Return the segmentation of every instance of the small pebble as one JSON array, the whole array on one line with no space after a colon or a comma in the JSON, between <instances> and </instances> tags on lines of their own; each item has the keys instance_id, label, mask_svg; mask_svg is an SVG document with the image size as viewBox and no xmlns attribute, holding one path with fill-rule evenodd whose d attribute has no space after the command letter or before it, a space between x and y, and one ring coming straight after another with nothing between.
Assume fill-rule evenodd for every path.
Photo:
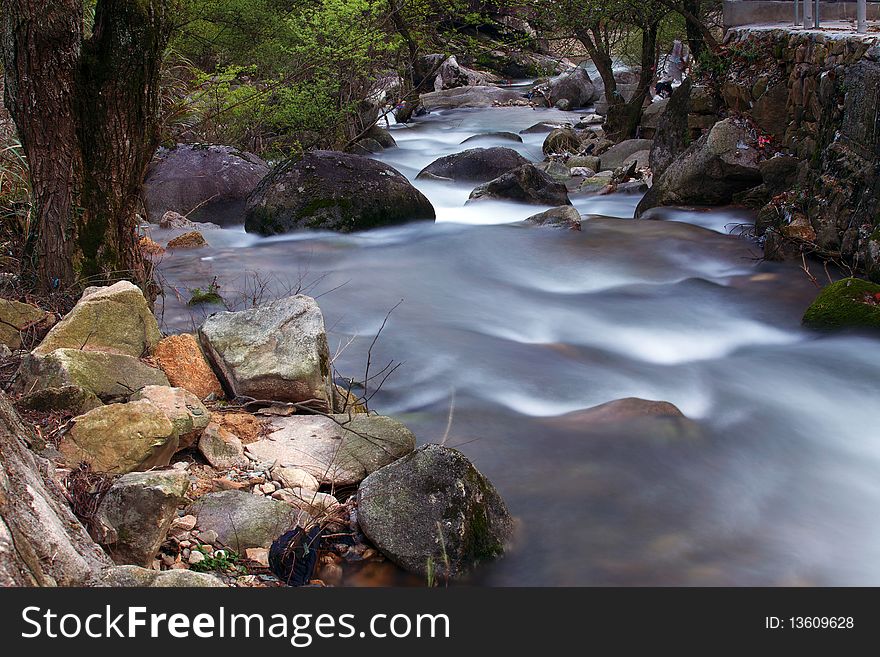
<instances>
[{"instance_id":1,"label":"small pebble","mask_svg":"<svg viewBox=\"0 0 880 657\"><path fill-rule=\"evenodd\" d=\"M198 551L192 551L188 558L188 562L191 566L202 562L206 559L205 555Z\"/></svg>"}]
</instances>

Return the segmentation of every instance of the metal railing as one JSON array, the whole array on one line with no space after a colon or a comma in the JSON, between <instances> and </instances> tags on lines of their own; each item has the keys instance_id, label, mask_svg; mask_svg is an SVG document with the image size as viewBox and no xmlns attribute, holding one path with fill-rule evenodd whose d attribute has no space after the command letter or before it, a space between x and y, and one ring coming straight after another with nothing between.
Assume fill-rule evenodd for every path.
<instances>
[{"instance_id":1,"label":"metal railing","mask_svg":"<svg viewBox=\"0 0 880 657\"><path fill-rule=\"evenodd\" d=\"M801 22L799 14L799 8L802 1L803 5L802 20L804 29L812 28L817 29L820 27L820 21L819 0L813 0L811 8L811 0L794 0L793 5L793 11L794 25L798 26ZM857 33L862 34L867 33L867 0L856 0L857 4Z\"/></svg>"}]
</instances>

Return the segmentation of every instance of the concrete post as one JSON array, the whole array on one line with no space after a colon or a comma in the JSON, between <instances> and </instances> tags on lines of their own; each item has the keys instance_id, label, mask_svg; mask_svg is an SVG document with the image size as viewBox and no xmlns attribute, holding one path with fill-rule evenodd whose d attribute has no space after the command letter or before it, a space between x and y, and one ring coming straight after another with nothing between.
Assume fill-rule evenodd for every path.
<instances>
[{"instance_id":1,"label":"concrete post","mask_svg":"<svg viewBox=\"0 0 880 657\"><path fill-rule=\"evenodd\" d=\"M857 30L859 34L865 34L867 31L867 22L866 17L867 13L866 8L866 0L857 0Z\"/></svg>"},{"instance_id":2,"label":"concrete post","mask_svg":"<svg viewBox=\"0 0 880 657\"><path fill-rule=\"evenodd\" d=\"M814 23L814 28L817 29L820 27L820 23L819 0L815 0L814 5L814 17L813 15Z\"/></svg>"},{"instance_id":3,"label":"concrete post","mask_svg":"<svg viewBox=\"0 0 880 657\"><path fill-rule=\"evenodd\" d=\"M793 23L796 28L799 24L799 0L794 0L793 5L793 15L794 21Z\"/></svg>"},{"instance_id":4,"label":"concrete post","mask_svg":"<svg viewBox=\"0 0 880 657\"><path fill-rule=\"evenodd\" d=\"M811 4L810 0L803 0L803 27L808 30L811 26Z\"/></svg>"}]
</instances>

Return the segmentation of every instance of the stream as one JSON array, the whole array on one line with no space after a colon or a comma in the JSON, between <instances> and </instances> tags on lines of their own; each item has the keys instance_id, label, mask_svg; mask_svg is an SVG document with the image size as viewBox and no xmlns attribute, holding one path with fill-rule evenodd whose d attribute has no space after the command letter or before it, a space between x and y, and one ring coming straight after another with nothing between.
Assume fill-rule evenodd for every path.
<instances>
[{"instance_id":1,"label":"stream","mask_svg":"<svg viewBox=\"0 0 880 657\"><path fill-rule=\"evenodd\" d=\"M372 352L374 373L390 361L401 364L371 401L371 407L407 423L422 443L442 441L463 451L498 488L518 522L515 544L505 557L478 570L467 583L496 586L655 585L880 585L880 351L876 340L856 335L821 336L801 329L800 318L818 290L798 265L761 262L759 248L736 230L752 218L743 209L664 210L657 220L632 220L639 195L571 196L584 218L582 231L524 227L516 222L547 208L492 201L463 205L473 185L416 181L437 209L437 221L354 234L294 233L264 239L235 226L204 233L210 247L167 254L158 267L165 284L180 290L158 306L165 332L192 331L213 308L187 308L188 290L206 286L215 276L227 301L244 305L248 290L264 288L265 301L297 287L319 299L339 373L362 379L367 352L388 311L396 306ZM411 178L435 158L474 146L506 145L539 162L544 134L524 134L522 144L492 138L460 145L466 137L497 130L517 132L540 121L577 121L577 113L516 107L438 112L390 129L399 146L376 156ZM655 441L637 436L587 435L556 416L629 396L672 402L703 428L700 440Z\"/></svg>"}]
</instances>

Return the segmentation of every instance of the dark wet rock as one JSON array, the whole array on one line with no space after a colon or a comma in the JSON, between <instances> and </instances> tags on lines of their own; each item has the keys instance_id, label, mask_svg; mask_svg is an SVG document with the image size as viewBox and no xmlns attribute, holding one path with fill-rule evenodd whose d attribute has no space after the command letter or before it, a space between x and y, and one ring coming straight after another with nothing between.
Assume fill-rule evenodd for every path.
<instances>
[{"instance_id":1,"label":"dark wet rock","mask_svg":"<svg viewBox=\"0 0 880 657\"><path fill-rule=\"evenodd\" d=\"M574 154L580 151L582 143L582 139L580 134L570 127L566 126L552 130L545 139L542 148L544 155L548 156L556 154L564 154L569 153Z\"/></svg>"},{"instance_id":2,"label":"dark wet rock","mask_svg":"<svg viewBox=\"0 0 880 657\"><path fill-rule=\"evenodd\" d=\"M548 122L540 122L520 131L520 134L538 134L549 133L564 126L560 124Z\"/></svg>"},{"instance_id":3,"label":"dark wet rock","mask_svg":"<svg viewBox=\"0 0 880 657\"><path fill-rule=\"evenodd\" d=\"M151 221L158 223L162 216L169 210L185 214L194 221L207 222L223 225L241 223L246 199L259 183L269 172L268 164L254 154L241 151L229 146L211 145L185 145L181 144L171 149L160 149L151 164L145 180L145 195Z\"/></svg>"},{"instance_id":4,"label":"dark wet rock","mask_svg":"<svg viewBox=\"0 0 880 657\"><path fill-rule=\"evenodd\" d=\"M507 200L525 203L556 206L563 205L571 205L565 185L556 181L549 175L530 164L525 164L508 172L497 178L477 187L471 192L468 202L489 199Z\"/></svg>"},{"instance_id":5,"label":"dark wet rock","mask_svg":"<svg viewBox=\"0 0 880 657\"><path fill-rule=\"evenodd\" d=\"M495 132L489 132L471 136L463 140L461 144L477 141L494 140L502 140L522 143L522 138L517 134L509 132L499 131Z\"/></svg>"},{"instance_id":6,"label":"dark wet rock","mask_svg":"<svg viewBox=\"0 0 880 657\"><path fill-rule=\"evenodd\" d=\"M51 387L35 390L26 394L18 401L17 405L20 409L44 412L53 412L60 411L80 415L100 406L103 405L99 398L92 392L76 385L68 385L59 387Z\"/></svg>"},{"instance_id":7,"label":"dark wet rock","mask_svg":"<svg viewBox=\"0 0 880 657\"><path fill-rule=\"evenodd\" d=\"M296 160L279 167L266 177L248 200L245 216L246 231L269 235L304 229L317 229L349 232L422 220L433 221L435 217L434 209L426 197L401 174L390 166L366 157L332 151L313 151Z\"/></svg>"},{"instance_id":8,"label":"dark wet rock","mask_svg":"<svg viewBox=\"0 0 880 657\"><path fill-rule=\"evenodd\" d=\"M466 457L456 450L438 445L426 445L407 456L373 473L362 482L357 493L358 520L365 535L390 559L409 571L425 577L430 569L436 576L454 578L465 574L482 562L501 555L512 533L513 521L502 499L492 484L473 465Z\"/></svg>"},{"instance_id":9,"label":"dark wet rock","mask_svg":"<svg viewBox=\"0 0 880 657\"><path fill-rule=\"evenodd\" d=\"M647 154L650 150L652 145L652 141L647 139L629 139L621 142L611 147L600 155L600 170L614 170L624 165L630 157L639 152L646 151L644 160L647 165Z\"/></svg>"},{"instance_id":10,"label":"dark wet rock","mask_svg":"<svg viewBox=\"0 0 880 657\"><path fill-rule=\"evenodd\" d=\"M669 165L685 151L692 142L688 117L691 105L691 78L686 78L680 86L674 90L662 111L656 118L656 124L653 129L653 140L651 148L650 161L653 174L656 178L663 173Z\"/></svg>"},{"instance_id":11,"label":"dark wet rock","mask_svg":"<svg viewBox=\"0 0 880 657\"><path fill-rule=\"evenodd\" d=\"M427 166L418 174L417 179L444 179L457 181L478 182L486 182L529 162L529 161L513 149L502 147L493 147L489 148L473 148L439 158Z\"/></svg>"},{"instance_id":12,"label":"dark wet rock","mask_svg":"<svg viewBox=\"0 0 880 657\"><path fill-rule=\"evenodd\" d=\"M691 146L658 177L654 178L653 185L637 207L636 217L651 207L675 205L722 205L730 202L735 194L746 190L760 183L762 179L758 166L759 152L754 146L747 130L729 118L716 124L709 133Z\"/></svg>"}]
</instances>

